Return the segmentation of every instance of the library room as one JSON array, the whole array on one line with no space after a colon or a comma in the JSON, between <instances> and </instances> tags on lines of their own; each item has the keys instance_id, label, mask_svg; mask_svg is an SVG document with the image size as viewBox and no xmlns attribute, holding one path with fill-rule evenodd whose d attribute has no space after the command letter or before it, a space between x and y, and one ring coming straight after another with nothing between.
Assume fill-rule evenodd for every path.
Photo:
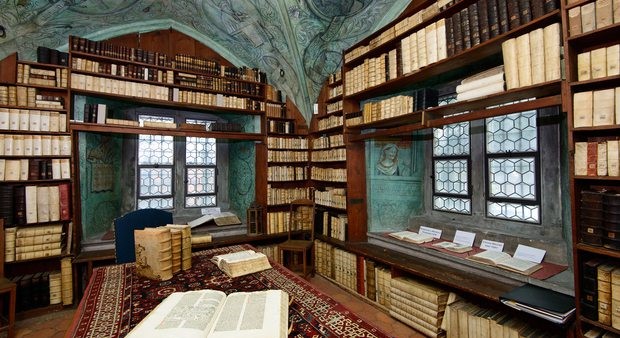
<instances>
[{"instance_id":1,"label":"library room","mask_svg":"<svg viewBox=\"0 0 620 338\"><path fill-rule=\"evenodd\" d=\"M32 0L0 3L0 337L42 338L141 337L476 337L620 337L620 0L448 0L94 1Z\"/></svg>"}]
</instances>

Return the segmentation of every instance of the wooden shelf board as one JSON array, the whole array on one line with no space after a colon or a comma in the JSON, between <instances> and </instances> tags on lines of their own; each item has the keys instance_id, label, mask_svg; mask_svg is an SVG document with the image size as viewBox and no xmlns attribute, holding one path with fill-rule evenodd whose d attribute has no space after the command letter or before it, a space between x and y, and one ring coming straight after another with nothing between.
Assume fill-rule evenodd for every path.
<instances>
[{"instance_id":1,"label":"wooden shelf board","mask_svg":"<svg viewBox=\"0 0 620 338\"><path fill-rule=\"evenodd\" d=\"M620 258L620 251L608 249L603 247L597 247L581 243L577 243L576 242L575 247L578 251L583 251L592 253L616 258Z\"/></svg>"},{"instance_id":2,"label":"wooden shelf board","mask_svg":"<svg viewBox=\"0 0 620 338\"><path fill-rule=\"evenodd\" d=\"M33 107L28 106L8 105L0 104L0 108L18 109L23 110L29 110L50 111L63 113L66 113L68 109L62 108L57 109L55 108Z\"/></svg>"},{"instance_id":3,"label":"wooden shelf board","mask_svg":"<svg viewBox=\"0 0 620 338\"><path fill-rule=\"evenodd\" d=\"M576 35L570 36L567 38L567 42L578 52L585 49L594 48L605 44L606 41L608 44L612 37L617 37L620 33L620 23L615 23L610 25L587 32Z\"/></svg>"},{"instance_id":4,"label":"wooden shelf board","mask_svg":"<svg viewBox=\"0 0 620 338\"><path fill-rule=\"evenodd\" d=\"M108 133L131 134L167 135L178 136L207 137L211 137L219 139L248 140L262 141L264 138L264 134L252 133L230 132L202 131L187 129L169 128L171 129L163 128L137 127L112 124L100 124L92 123L72 122L70 125L70 129L75 132L95 132Z\"/></svg>"}]
</instances>

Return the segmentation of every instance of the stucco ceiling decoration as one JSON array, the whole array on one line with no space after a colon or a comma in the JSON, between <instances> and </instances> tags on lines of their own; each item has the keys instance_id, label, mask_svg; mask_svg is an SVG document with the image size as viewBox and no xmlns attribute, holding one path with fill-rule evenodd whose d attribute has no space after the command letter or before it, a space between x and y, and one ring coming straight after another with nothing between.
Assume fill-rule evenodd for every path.
<instances>
[{"instance_id":1,"label":"stucco ceiling decoration","mask_svg":"<svg viewBox=\"0 0 620 338\"><path fill-rule=\"evenodd\" d=\"M269 82L280 89L295 102L309 122L313 104L326 77L340 67L342 51L392 20L408 5L409 1L395 0L168 0L161 1L150 0L0 0L0 24L6 28L6 36L0 39L0 59L16 51L23 60L34 60L37 45L66 50L69 34L98 40L138 31L142 32L172 27L202 42L235 64L260 68L267 73Z\"/></svg>"}]
</instances>

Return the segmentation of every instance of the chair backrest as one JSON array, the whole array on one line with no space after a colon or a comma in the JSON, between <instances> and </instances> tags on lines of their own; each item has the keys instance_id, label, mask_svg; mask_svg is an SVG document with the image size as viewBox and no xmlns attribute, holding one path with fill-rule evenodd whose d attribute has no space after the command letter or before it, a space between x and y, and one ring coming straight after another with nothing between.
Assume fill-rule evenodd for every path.
<instances>
[{"instance_id":1,"label":"chair backrest","mask_svg":"<svg viewBox=\"0 0 620 338\"><path fill-rule=\"evenodd\" d=\"M290 240L293 232L301 230L309 230L309 237L304 235L304 239L312 241L314 240L314 236L315 202L309 199L304 198L294 200L290 203L288 231L288 239Z\"/></svg>"},{"instance_id":2,"label":"chair backrest","mask_svg":"<svg viewBox=\"0 0 620 338\"><path fill-rule=\"evenodd\" d=\"M130 212L114 220L115 238L115 249L116 263L126 263L135 261L135 247L134 230L142 230L148 227L155 227L162 226L173 223L172 213L167 211L156 209L142 209Z\"/></svg>"}]
</instances>

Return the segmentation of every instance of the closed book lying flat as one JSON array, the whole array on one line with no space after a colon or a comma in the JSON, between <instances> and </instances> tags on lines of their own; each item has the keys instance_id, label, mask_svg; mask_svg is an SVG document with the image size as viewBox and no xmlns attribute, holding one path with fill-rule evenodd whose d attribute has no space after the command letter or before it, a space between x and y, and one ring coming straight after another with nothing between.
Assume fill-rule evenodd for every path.
<instances>
[{"instance_id":1,"label":"closed book lying flat","mask_svg":"<svg viewBox=\"0 0 620 338\"><path fill-rule=\"evenodd\" d=\"M517 309L546 319L556 323L564 323L575 313L575 301L574 297L530 284L526 284L510 291L500 296L500 302Z\"/></svg>"}]
</instances>

